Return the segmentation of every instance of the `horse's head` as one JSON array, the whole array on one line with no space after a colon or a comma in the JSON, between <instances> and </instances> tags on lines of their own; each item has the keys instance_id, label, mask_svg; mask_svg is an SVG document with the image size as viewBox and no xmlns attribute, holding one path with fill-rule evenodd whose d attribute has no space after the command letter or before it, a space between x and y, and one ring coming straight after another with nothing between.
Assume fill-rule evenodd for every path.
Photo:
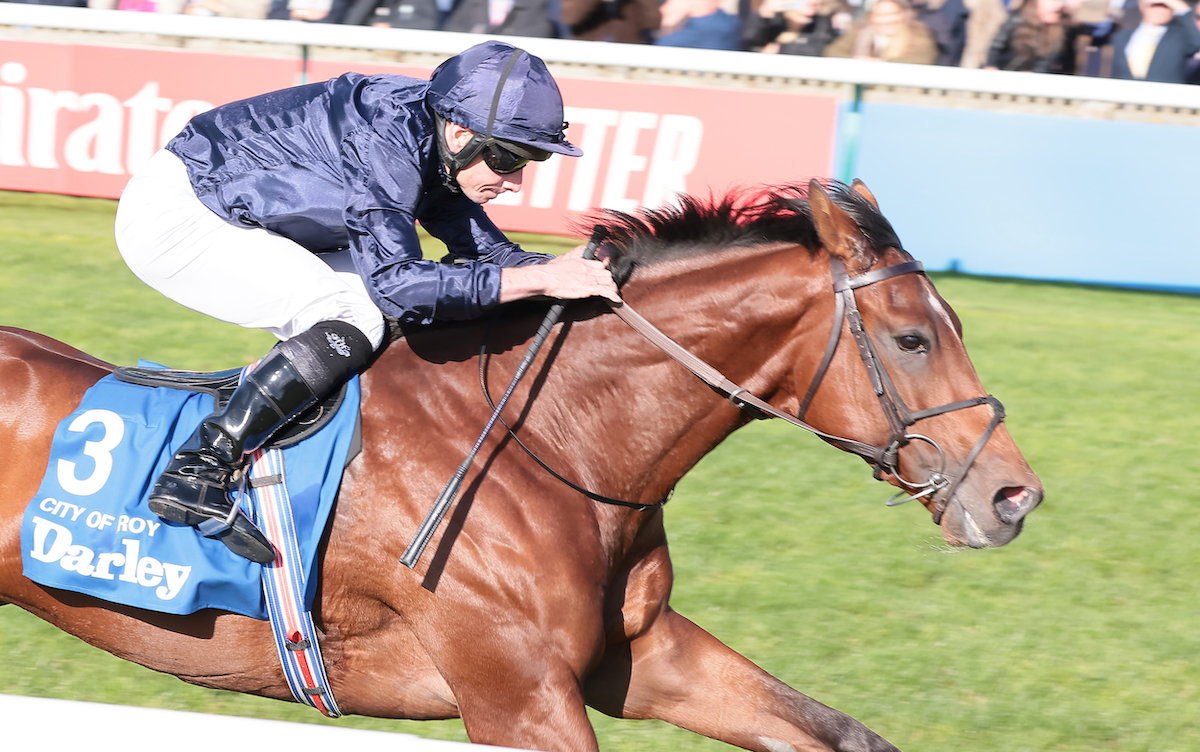
<instances>
[{"instance_id":1,"label":"horse's head","mask_svg":"<svg viewBox=\"0 0 1200 752\"><path fill-rule=\"evenodd\" d=\"M683 196L678 207L643 212L638 218L610 211L605 222L620 249L607 249L605 257L631 305L651 307L653 318L674 329L692 330L686 349L733 376L733 392L706 368L687 367L738 404L737 393L761 394L769 401L755 407L813 429L832 444L865 457L879 477L926 505L950 544L983 547L1004 545L1019 533L1024 517L1042 501L1042 487L1002 424L1003 406L985 392L965 351L958 319L902 245L865 185L823 187L813 180L807 189L793 187L759 196L732 195L710 204ZM705 441L718 442L734 427L716 419L706 424ZM658 468L664 477L687 468ZM696 442L698 422L686 426Z\"/></svg>"},{"instance_id":2,"label":"horse's head","mask_svg":"<svg viewBox=\"0 0 1200 752\"><path fill-rule=\"evenodd\" d=\"M903 248L862 182L830 195L817 181L811 181L806 205L797 201L798 210L809 212L828 257L834 289L828 296L828 309L839 334L829 340L823 364L804 357L794 368L795 396L801 417L820 429L855 440L836 444L862 455L876 468L876 475L918 499L932 512L946 542L979 548L1004 545L1019 534L1024 517L1042 501L1042 486L1003 425L1003 407L984 390L967 355L958 318Z\"/></svg>"}]
</instances>

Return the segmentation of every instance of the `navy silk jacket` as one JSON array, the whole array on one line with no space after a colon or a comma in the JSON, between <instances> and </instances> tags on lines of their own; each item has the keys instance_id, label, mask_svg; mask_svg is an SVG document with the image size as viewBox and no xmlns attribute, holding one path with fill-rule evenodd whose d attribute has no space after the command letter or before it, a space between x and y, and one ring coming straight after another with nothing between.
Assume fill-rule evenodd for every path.
<instances>
[{"instance_id":1,"label":"navy silk jacket","mask_svg":"<svg viewBox=\"0 0 1200 752\"><path fill-rule=\"evenodd\" d=\"M472 319L499 304L501 267L543 263L553 257L526 252L506 239L477 204L447 188L435 138L433 116L424 101L429 82L393 75L366 76L351 72L331 81L292 88L221 106L196 116L166 147L184 162L198 199L232 224L267 228L316 253L348 248L374 302L385 313L413 322ZM415 225L417 220L432 235L446 244L452 256L473 262L455 265L423 260Z\"/></svg>"}]
</instances>

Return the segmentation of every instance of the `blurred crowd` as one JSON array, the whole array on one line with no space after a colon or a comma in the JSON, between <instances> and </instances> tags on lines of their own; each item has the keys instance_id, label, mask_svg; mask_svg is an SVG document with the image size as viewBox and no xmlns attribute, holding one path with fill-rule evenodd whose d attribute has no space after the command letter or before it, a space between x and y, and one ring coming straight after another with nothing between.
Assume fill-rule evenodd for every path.
<instances>
[{"instance_id":1,"label":"blurred crowd","mask_svg":"<svg viewBox=\"0 0 1200 752\"><path fill-rule=\"evenodd\" d=\"M635 43L780 54L838 57L909 63L1095 76L1177 83L1200 84L1200 0L9 0L13 1L137 11L270 19Z\"/></svg>"}]
</instances>

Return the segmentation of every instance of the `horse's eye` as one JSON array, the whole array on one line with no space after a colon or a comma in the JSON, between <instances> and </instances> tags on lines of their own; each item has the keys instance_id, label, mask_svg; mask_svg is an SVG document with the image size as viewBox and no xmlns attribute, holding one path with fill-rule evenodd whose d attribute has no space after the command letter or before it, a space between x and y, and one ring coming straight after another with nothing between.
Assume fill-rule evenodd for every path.
<instances>
[{"instance_id":1,"label":"horse's eye","mask_svg":"<svg viewBox=\"0 0 1200 752\"><path fill-rule=\"evenodd\" d=\"M926 342L922 337L915 335L903 335L896 338L896 341L900 348L906 352L913 353L923 353L928 351L928 347Z\"/></svg>"}]
</instances>

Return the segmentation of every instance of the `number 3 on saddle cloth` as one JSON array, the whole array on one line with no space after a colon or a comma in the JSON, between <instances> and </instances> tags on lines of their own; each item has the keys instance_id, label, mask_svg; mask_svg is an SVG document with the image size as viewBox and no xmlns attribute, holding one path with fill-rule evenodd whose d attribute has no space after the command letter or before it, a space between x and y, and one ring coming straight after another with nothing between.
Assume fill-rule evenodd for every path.
<instances>
[{"instance_id":1,"label":"number 3 on saddle cloth","mask_svg":"<svg viewBox=\"0 0 1200 752\"><path fill-rule=\"evenodd\" d=\"M214 375L228 393L237 382L238 370L211 375L161 370L175 388L140 385L161 383L153 366L119 371L129 383L109 374L88 390L78 408L56 428L46 474L22 521L23 574L42 585L91 595L113 603L173 614L187 614L210 607L264 620L290 605L301 613L303 625L274 623L285 668L295 643L316 643L308 614L316 591L316 552L334 505L343 469L358 449L359 383L355 377L332 405L321 405L321 419L305 414L298 419L305 429L256 452L240 505L279 550L275 563L262 566L235 555L218 541L204 538L194 528L164 522L148 509L147 498L155 479L200 421L214 411L217 392ZM337 712L331 696L313 698L298 699L331 715ZM301 673L322 672L318 652L315 666L300 665ZM288 528L293 526L296 545L287 544ZM282 585L283 576L294 576L292 581Z\"/></svg>"}]
</instances>

